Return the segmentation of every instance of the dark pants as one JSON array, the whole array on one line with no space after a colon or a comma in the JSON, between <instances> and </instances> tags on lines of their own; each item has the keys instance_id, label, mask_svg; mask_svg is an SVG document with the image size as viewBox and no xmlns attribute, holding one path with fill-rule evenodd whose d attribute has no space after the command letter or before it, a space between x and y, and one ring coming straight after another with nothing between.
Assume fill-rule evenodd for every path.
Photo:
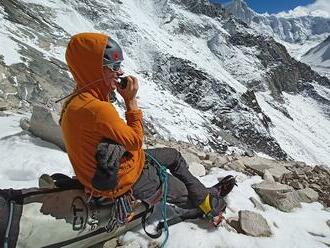
<instances>
[{"instance_id":1,"label":"dark pants","mask_svg":"<svg viewBox=\"0 0 330 248\"><path fill-rule=\"evenodd\" d=\"M180 152L172 148L158 148L154 149L146 149L145 152L149 154L154 158L162 165L166 167L170 170L171 174L168 174L168 191L167 196L168 202L176 205L179 207L189 209L198 207L205 198L208 193L207 188L194 176L189 172L187 163L182 156ZM154 196L161 186L159 175L157 169L157 164L155 163L146 155L146 165L140 177L133 187L133 191L134 197L141 200L148 199Z\"/></svg>"}]
</instances>

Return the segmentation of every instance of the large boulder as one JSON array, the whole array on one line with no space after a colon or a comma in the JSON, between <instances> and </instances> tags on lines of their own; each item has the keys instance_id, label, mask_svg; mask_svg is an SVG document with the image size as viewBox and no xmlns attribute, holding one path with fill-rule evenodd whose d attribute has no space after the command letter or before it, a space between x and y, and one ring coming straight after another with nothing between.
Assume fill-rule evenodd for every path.
<instances>
[{"instance_id":1,"label":"large boulder","mask_svg":"<svg viewBox=\"0 0 330 248\"><path fill-rule=\"evenodd\" d=\"M201 164L201 160L200 159L196 154L192 153L192 150L186 150L185 152L181 151L181 154L188 164L189 166L189 171L195 176L203 176L206 174L206 170L204 166Z\"/></svg>"},{"instance_id":2,"label":"large boulder","mask_svg":"<svg viewBox=\"0 0 330 248\"><path fill-rule=\"evenodd\" d=\"M250 169L256 172L258 175L263 176L266 169L273 176L276 181L281 181L282 178L284 174L288 174L292 173L285 167L286 162L281 162L269 159L258 157L241 157L239 160L244 163L245 166Z\"/></svg>"},{"instance_id":3,"label":"large boulder","mask_svg":"<svg viewBox=\"0 0 330 248\"><path fill-rule=\"evenodd\" d=\"M276 182L263 181L262 183L252 185L252 186L264 203L268 204L280 210L285 212L289 212L293 210L294 208L301 207L298 194L292 187Z\"/></svg>"},{"instance_id":4,"label":"large boulder","mask_svg":"<svg viewBox=\"0 0 330 248\"><path fill-rule=\"evenodd\" d=\"M243 210L239 211L239 219L240 227L244 234L251 236L258 237L268 237L272 234L269 226L267 222L263 217L263 216L257 213L250 211L246 210Z\"/></svg>"},{"instance_id":5,"label":"large boulder","mask_svg":"<svg viewBox=\"0 0 330 248\"><path fill-rule=\"evenodd\" d=\"M319 197L319 194L317 192L310 188L305 188L303 189L297 190L297 192L299 196L299 201L309 203L317 201Z\"/></svg>"},{"instance_id":6,"label":"large boulder","mask_svg":"<svg viewBox=\"0 0 330 248\"><path fill-rule=\"evenodd\" d=\"M47 141L56 145L65 151L65 146L63 140L61 129L59 125L59 116L44 106L37 105L33 107L32 117L31 115L29 131L36 136L41 138L46 141Z\"/></svg>"},{"instance_id":7,"label":"large boulder","mask_svg":"<svg viewBox=\"0 0 330 248\"><path fill-rule=\"evenodd\" d=\"M200 163L192 162L193 163L189 163L189 170L193 175L197 177L204 176L206 175L206 171L205 167L201 164Z\"/></svg>"}]
</instances>

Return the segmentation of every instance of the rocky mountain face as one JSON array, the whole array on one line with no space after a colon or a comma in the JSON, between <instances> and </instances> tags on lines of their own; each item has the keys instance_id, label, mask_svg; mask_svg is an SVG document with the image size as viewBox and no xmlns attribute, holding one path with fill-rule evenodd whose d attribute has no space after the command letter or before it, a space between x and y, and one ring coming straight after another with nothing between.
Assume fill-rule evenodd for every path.
<instances>
[{"instance_id":1,"label":"rocky mountain face","mask_svg":"<svg viewBox=\"0 0 330 248\"><path fill-rule=\"evenodd\" d=\"M319 44L309 50L302 56L301 60L305 63L309 64L314 68L317 70L322 72L329 77L330 77L330 37L329 35L326 39Z\"/></svg>"},{"instance_id":2,"label":"rocky mountain face","mask_svg":"<svg viewBox=\"0 0 330 248\"><path fill-rule=\"evenodd\" d=\"M259 103L256 95L263 94L269 95L273 101L268 101L273 108L281 111L286 119L293 119L288 110L282 94L286 93L310 97L320 104L325 113L329 107L329 99L319 90L314 89L316 85L325 91L330 88L330 81L314 72L310 67L293 59L283 46L270 37L261 35L245 23L228 14L220 5L212 4L205 0L193 1L130 1L126 2L118 1L105 2L99 1L64 1L58 0L43 4L24 1L5 0L0 3L0 17L3 31L0 35L11 46L16 48L15 52L19 59L13 63L8 62L9 55L1 49L0 70L2 76L0 87L0 100L7 108L28 110L32 104L39 103L57 110L61 107L53 101L72 91L74 84L67 70L64 59L65 47L71 35L78 32L88 31L109 33L122 45L126 53L125 68L129 73L138 74L141 85L140 98L144 104L145 122L155 136L163 136L167 133L167 138L178 139L173 131L178 128L181 137L185 134L189 142L224 153L237 152L251 155L255 152L261 152L279 159L286 159L290 157L272 133L274 126L268 114ZM202 121L198 122L191 113L195 113ZM195 134L194 129L202 130L204 134ZM287 36L295 39L293 33ZM166 102L174 96L174 101ZM182 106L189 111L182 111Z\"/></svg>"},{"instance_id":3,"label":"rocky mountain face","mask_svg":"<svg viewBox=\"0 0 330 248\"><path fill-rule=\"evenodd\" d=\"M49 51L55 46L66 46L68 36L63 29L50 20L53 15L50 9L44 6L35 4L28 4L23 2L8 0L1 1L1 21L3 25L2 30L11 41L7 47L3 47L4 50L9 49L15 45L21 59L20 63L7 64L3 54L0 55L0 72L2 75L0 87L0 105L10 109L15 109L20 108L27 109L31 104L38 103L51 107L55 107L54 100L63 94L66 94L72 91L74 85L68 73L66 64L62 61L55 57L45 54L45 51ZM35 40L36 44L29 42L29 40ZM2 39L6 37L2 34ZM2 46L7 43L3 42Z\"/></svg>"},{"instance_id":4,"label":"rocky mountain face","mask_svg":"<svg viewBox=\"0 0 330 248\"><path fill-rule=\"evenodd\" d=\"M303 42L306 40L311 39L315 36L330 33L330 18L311 16L307 16L287 18L275 15L263 14L256 13L255 11L248 7L248 5L242 0L234 0L225 5L225 8L228 12L233 14L237 18L243 21L249 25L254 27L262 32L271 35L275 35L282 40L292 43L296 43Z\"/></svg>"}]
</instances>

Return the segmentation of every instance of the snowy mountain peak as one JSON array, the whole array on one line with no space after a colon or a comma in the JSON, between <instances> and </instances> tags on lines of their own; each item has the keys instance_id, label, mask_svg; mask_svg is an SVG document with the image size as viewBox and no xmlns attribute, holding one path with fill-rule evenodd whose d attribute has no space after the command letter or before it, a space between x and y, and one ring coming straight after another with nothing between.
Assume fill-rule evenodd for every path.
<instances>
[{"instance_id":1,"label":"snowy mountain peak","mask_svg":"<svg viewBox=\"0 0 330 248\"><path fill-rule=\"evenodd\" d=\"M225 5L225 8L236 17L245 22L249 24L252 20L257 14L257 13L250 8L248 7L247 3L243 0L233 0L233 1Z\"/></svg>"}]
</instances>

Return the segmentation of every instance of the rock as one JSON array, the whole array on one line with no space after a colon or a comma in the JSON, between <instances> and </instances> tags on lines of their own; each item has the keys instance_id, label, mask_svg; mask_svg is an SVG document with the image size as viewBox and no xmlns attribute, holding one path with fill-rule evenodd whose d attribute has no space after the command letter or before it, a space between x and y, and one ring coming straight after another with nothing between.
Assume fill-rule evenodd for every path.
<instances>
[{"instance_id":1,"label":"rock","mask_svg":"<svg viewBox=\"0 0 330 248\"><path fill-rule=\"evenodd\" d=\"M215 166L218 167L223 167L227 162L228 164L228 160L226 156L218 156L214 162Z\"/></svg>"},{"instance_id":2,"label":"rock","mask_svg":"<svg viewBox=\"0 0 330 248\"><path fill-rule=\"evenodd\" d=\"M207 153L205 159L205 160L209 160L213 163L215 163L216 159L217 161L218 155L219 154L212 152L211 153Z\"/></svg>"},{"instance_id":3,"label":"rock","mask_svg":"<svg viewBox=\"0 0 330 248\"><path fill-rule=\"evenodd\" d=\"M330 220L329 220L326 222L330 229Z\"/></svg>"},{"instance_id":4,"label":"rock","mask_svg":"<svg viewBox=\"0 0 330 248\"><path fill-rule=\"evenodd\" d=\"M324 208L325 211L330 212L330 207L326 207L328 208Z\"/></svg>"},{"instance_id":5,"label":"rock","mask_svg":"<svg viewBox=\"0 0 330 248\"><path fill-rule=\"evenodd\" d=\"M263 179L270 182L275 182L274 178L273 177L267 168L264 172Z\"/></svg>"},{"instance_id":6,"label":"rock","mask_svg":"<svg viewBox=\"0 0 330 248\"><path fill-rule=\"evenodd\" d=\"M288 174L292 173L285 167L285 162L281 162L269 159L258 157L242 157L241 156L240 161L242 161L245 166L255 171L258 175L263 176L265 170L267 169L274 178L277 181L281 181L282 178L284 174Z\"/></svg>"},{"instance_id":7,"label":"rock","mask_svg":"<svg viewBox=\"0 0 330 248\"><path fill-rule=\"evenodd\" d=\"M260 183L253 185L252 186L257 193L265 203L270 205L280 210L285 212L289 212L293 210L293 209L297 207L301 207L300 201L299 200L299 196L297 192L295 192L293 188L287 185L281 184L277 182L272 182L264 181Z\"/></svg>"},{"instance_id":8,"label":"rock","mask_svg":"<svg viewBox=\"0 0 330 248\"><path fill-rule=\"evenodd\" d=\"M249 200L253 203L255 208L262 211L265 211L265 209L259 201L253 197L250 197Z\"/></svg>"},{"instance_id":9,"label":"rock","mask_svg":"<svg viewBox=\"0 0 330 248\"><path fill-rule=\"evenodd\" d=\"M24 117L20 119L20 126L24 131L28 131L30 128L30 120L28 118Z\"/></svg>"},{"instance_id":10,"label":"rock","mask_svg":"<svg viewBox=\"0 0 330 248\"><path fill-rule=\"evenodd\" d=\"M0 104L0 111L4 111L8 110L8 106Z\"/></svg>"},{"instance_id":11,"label":"rock","mask_svg":"<svg viewBox=\"0 0 330 248\"><path fill-rule=\"evenodd\" d=\"M128 244L126 244L123 246L120 247L124 248L141 248L140 243L139 245L138 241L134 240L134 241Z\"/></svg>"},{"instance_id":12,"label":"rock","mask_svg":"<svg viewBox=\"0 0 330 248\"><path fill-rule=\"evenodd\" d=\"M232 232L238 233L238 231L230 224L232 224L234 223L229 224L231 223L229 223L225 221L224 220L221 224L221 227L224 227L227 231ZM238 223L237 221L237 225L239 225Z\"/></svg>"},{"instance_id":13,"label":"rock","mask_svg":"<svg viewBox=\"0 0 330 248\"><path fill-rule=\"evenodd\" d=\"M310 188L307 188L298 190L297 191L301 202L305 202L309 203L317 201L319 197L319 194L317 192Z\"/></svg>"},{"instance_id":14,"label":"rock","mask_svg":"<svg viewBox=\"0 0 330 248\"><path fill-rule=\"evenodd\" d=\"M187 151L197 156L199 159L204 160L206 157L206 153L202 151L200 151L196 149L190 148L188 148Z\"/></svg>"},{"instance_id":15,"label":"rock","mask_svg":"<svg viewBox=\"0 0 330 248\"><path fill-rule=\"evenodd\" d=\"M59 119L59 116L47 108L39 105L37 105L33 107L33 111L30 122L30 127L29 131L35 135L36 136L41 138L46 141L50 142L58 146L62 149L65 150L65 146L63 141L61 129L58 123Z\"/></svg>"},{"instance_id":16,"label":"rock","mask_svg":"<svg viewBox=\"0 0 330 248\"><path fill-rule=\"evenodd\" d=\"M181 154L185 160L186 160L188 164L190 164L194 162L197 163L201 163L201 161L198 156L190 152L183 152L182 150Z\"/></svg>"},{"instance_id":17,"label":"rock","mask_svg":"<svg viewBox=\"0 0 330 248\"><path fill-rule=\"evenodd\" d=\"M110 240L105 242L103 245L103 248L116 248L118 245L118 238L114 238Z\"/></svg>"},{"instance_id":18,"label":"rock","mask_svg":"<svg viewBox=\"0 0 330 248\"><path fill-rule=\"evenodd\" d=\"M235 218L231 218L227 219L228 226L229 225L234 229L235 229L237 233L243 233L243 232L240 226L239 220Z\"/></svg>"},{"instance_id":19,"label":"rock","mask_svg":"<svg viewBox=\"0 0 330 248\"><path fill-rule=\"evenodd\" d=\"M225 165L232 169L236 171L243 172L245 169L246 168L244 164L239 160L236 160L229 162Z\"/></svg>"},{"instance_id":20,"label":"rock","mask_svg":"<svg viewBox=\"0 0 330 248\"><path fill-rule=\"evenodd\" d=\"M290 187L291 186L295 189L302 189L303 187L303 185L301 183L297 181L294 181L290 183Z\"/></svg>"},{"instance_id":21,"label":"rock","mask_svg":"<svg viewBox=\"0 0 330 248\"><path fill-rule=\"evenodd\" d=\"M205 167L201 164L200 163L192 162L193 163L189 163L189 170L193 175L197 177L204 176L206 175L206 171Z\"/></svg>"},{"instance_id":22,"label":"rock","mask_svg":"<svg viewBox=\"0 0 330 248\"><path fill-rule=\"evenodd\" d=\"M148 244L148 248L161 248L161 243L159 241L153 240L154 241L150 241Z\"/></svg>"},{"instance_id":23,"label":"rock","mask_svg":"<svg viewBox=\"0 0 330 248\"><path fill-rule=\"evenodd\" d=\"M210 168L214 167L213 162L209 160L204 160L200 163L202 163L206 169L210 169Z\"/></svg>"},{"instance_id":24,"label":"rock","mask_svg":"<svg viewBox=\"0 0 330 248\"><path fill-rule=\"evenodd\" d=\"M251 211L245 210L241 211L239 211L239 220L240 226L243 232L244 233L250 236L257 237L268 237L272 234L269 226L266 220L259 214Z\"/></svg>"}]
</instances>

